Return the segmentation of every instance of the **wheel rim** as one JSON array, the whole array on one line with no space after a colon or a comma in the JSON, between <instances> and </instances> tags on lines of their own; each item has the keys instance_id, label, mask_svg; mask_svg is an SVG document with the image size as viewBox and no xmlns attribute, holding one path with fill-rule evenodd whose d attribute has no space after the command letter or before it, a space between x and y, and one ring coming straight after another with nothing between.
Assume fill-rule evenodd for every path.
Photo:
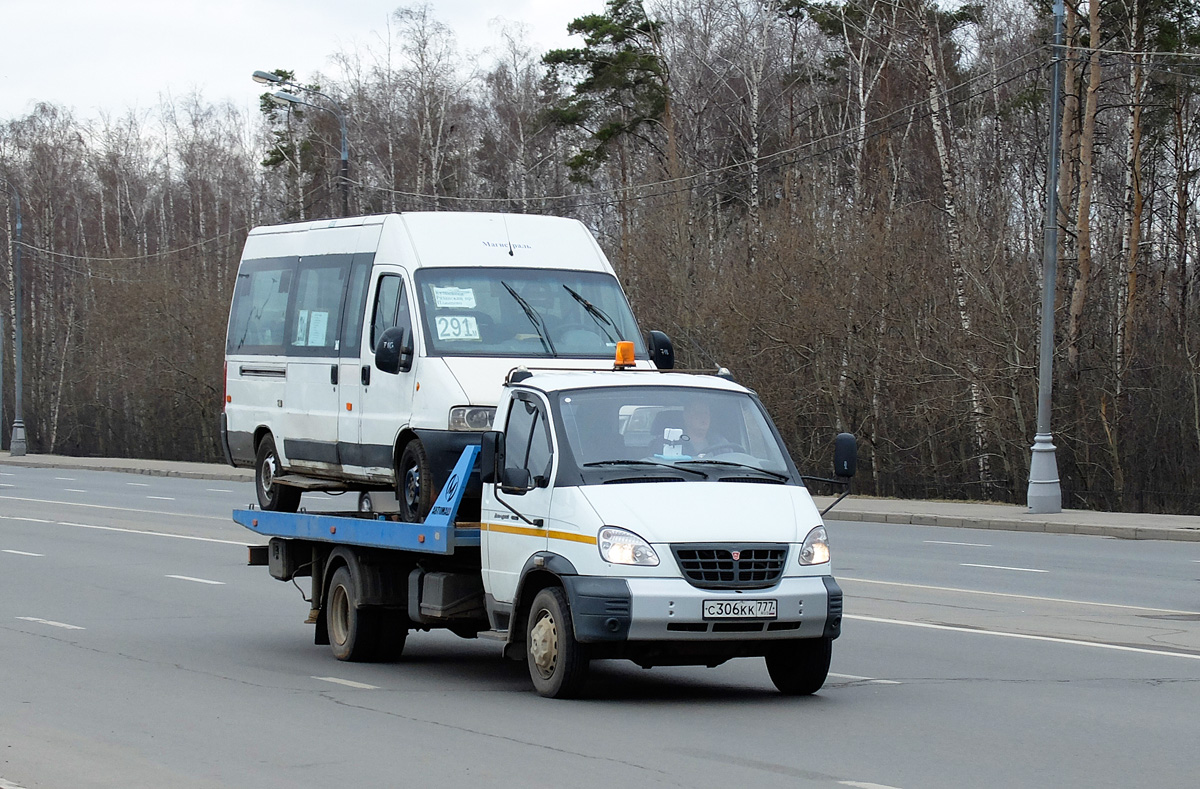
<instances>
[{"instance_id":1,"label":"wheel rim","mask_svg":"<svg viewBox=\"0 0 1200 789\"><path fill-rule=\"evenodd\" d=\"M404 490L405 502L411 510L416 511L420 498L420 476L419 469L415 463L406 469L404 477Z\"/></svg>"},{"instance_id":2,"label":"wheel rim","mask_svg":"<svg viewBox=\"0 0 1200 789\"><path fill-rule=\"evenodd\" d=\"M360 495L358 510L363 513L370 513L373 509L369 494L364 493Z\"/></svg>"},{"instance_id":3,"label":"wheel rim","mask_svg":"<svg viewBox=\"0 0 1200 789\"><path fill-rule=\"evenodd\" d=\"M557 626L551 613L544 609L539 613L538 618L529 635L530 643L529 648L535 667L542 679L548 679L552 677L556 667L558 655L557 634Z\"/></svg>"},{"instance_id":4,"label":"wheel rim","mask_svg":"<svg viewBox=\"0 0 1200 789\"><path fill-rule=\"evenodd\" d=\"M349 633L349 604L347 592L343 586L339 585L334 587L330 602L330 609L328 613L329 620L329 634L332 641L339 646L344 645L347 641Z\"/></svg>"},{"instance_id":5,"label":"wheel rim","mask_svg":"<svg viewBox=\"0 0 1200 789\"><path fill-rule=\"evenodd\" d=\"M272 453L266 456L263 461L260 474L261 484L262 490L265 496L270 497L275 472L276 456Z\"/></svg>"}]
</instances>

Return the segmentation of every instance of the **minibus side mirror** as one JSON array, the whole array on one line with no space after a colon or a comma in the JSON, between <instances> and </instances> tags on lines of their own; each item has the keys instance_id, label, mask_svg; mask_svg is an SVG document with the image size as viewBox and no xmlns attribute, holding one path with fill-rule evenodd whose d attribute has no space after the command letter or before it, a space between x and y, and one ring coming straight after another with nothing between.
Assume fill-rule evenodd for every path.
<instances>
[{"instance_id":1,"label":"minibus side mirror","mask_svg":"<svg viewBox=\"0 0 1200 789\"><path fill-rule=\"evenodd\" d=\"M530 471L526 468L504 468L501 480L501 489L507 493L520 494L526 493L533 488Z\"/></svg>"},{"instance_id":2,"label":"minibus side mirror","mask_svg":"<svg viewBox=\"0 0 1200 789\"><path fill-rule=\"evenodd\" d=\"M650 331L647 336L647 343L650 359L658 370L672 370L675 365L675 358L673 344L668 335L660 331Z\"/></svg>"},{"instance_id":3,"label":"minibus side mirror","mask_svg":"<svg viewBox=\"0 0 1200 789\"><path fill-rule=\"evenodd\" d=\"M395 326L386 330L380 338L377 345L375 355L375 366L385 373L394 374L411 370L413 362L413 352L411 332L408 327Z\"/></svg>"},{"instance_id":4,"label":"minibus side mirror","mask_svg":"<svg viewBox=\"0 0 1200 789\"><path fill-rule=\"evenodd\" d=\"M834 472L836 477L848 479L854 476L856 472L857 456L857 448L855 435L843 432L838 434L835 439L834 466Z\"/></svg>"},{"instance_id":5,"label":"minibus side mirror","mask_svg":"<svg viewBox=\"0 0 1200 789\"><path fill-rule=\"evenodd\" d=\"M503 457L504 435L498 431L488 431L483 434L481 444L481 451L479 459L481 482L485 484L494 484L497 480L496 470L503 467Z\"/></svg>"}]
</instances>

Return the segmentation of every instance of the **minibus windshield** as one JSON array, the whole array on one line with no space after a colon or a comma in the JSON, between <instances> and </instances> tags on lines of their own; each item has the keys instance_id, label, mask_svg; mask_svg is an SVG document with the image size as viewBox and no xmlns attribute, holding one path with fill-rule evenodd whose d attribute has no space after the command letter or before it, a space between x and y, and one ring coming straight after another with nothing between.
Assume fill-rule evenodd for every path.
<instances>
[{"instance_id":1,"label":"minibus windshield","mask_svg":"<svg viewBox=\"0 0 1200 789\"><path fill-rule=\"evenodd\" d=\"M559 395L557 409L569 454L584 482L608 482L617 477L659 476L669 473L688 478L718 478L754 476L768 482L790 482L794 476L781 444L760 404L750 394L702 388L667 386L628 386L564 391Z\"/></svg>"},{"instance_id":2,"label":"minibus windshield","mask_svg":"<svg viewBox=\"0 0 1200 789\"><path fill-rule=\"evenodd\" d=\"M610 273L567 270L477 267L473 268L427 268L416 271L415 278L427 345L430 355L612 358L618 341L633 341L637 357L646 358L646 351L635 320L617 280Z\"/></svg>"}]
</instances>

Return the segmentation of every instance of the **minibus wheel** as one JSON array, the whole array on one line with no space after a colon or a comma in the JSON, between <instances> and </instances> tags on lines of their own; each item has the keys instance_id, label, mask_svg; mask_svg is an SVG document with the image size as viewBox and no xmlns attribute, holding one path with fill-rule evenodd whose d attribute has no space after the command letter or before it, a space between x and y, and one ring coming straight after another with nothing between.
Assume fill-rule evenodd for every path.
<instances>
[{"instance_id":1,"label":"minibus wheel","mask_svg":"<svg viewBox=\"0 0 1200 789\"><path fill-rule=\"evenodd\" d=\"M261 510L285 512L297 512L302 492L297 488L280 484L274 480L281 472L281 466L273 437L268 433L260 443L257 451L255 471L257 499Z\"/></svg>"},{"instance_id":2,"label":"minibus wheel","mask_svg":"<svg viewBox=\"0 0 1200 789\"><path fill-rule=\"evenodd\" d=\"M397 494L401 518L407 522L422 522L432 506L433 490L432 473L427 454L420 440L414 437L405 446L400 456L396 472Z\"/></svg>"},{"instance_id":3,"label":"minibus wheel","mask_svg":"<svg viewBox=\"0 0 1200 789\"><path fill-rule=\"evenodd\" d=\"M769 675L779 691L786 695L809 695L819 690L826 680L831 660L832 638L814 638L782 642L774 646L766 656L766 663Z\"/></svg>"}]
</instances>

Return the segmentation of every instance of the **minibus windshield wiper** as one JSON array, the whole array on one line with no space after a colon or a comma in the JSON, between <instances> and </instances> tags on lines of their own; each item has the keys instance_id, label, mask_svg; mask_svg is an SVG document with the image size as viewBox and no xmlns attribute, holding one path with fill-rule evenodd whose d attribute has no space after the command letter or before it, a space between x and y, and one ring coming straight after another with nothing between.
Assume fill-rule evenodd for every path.
<instances>
[{"instance_id":1,"label":"minibus windshield wiper","mask_svg":"<svg viewBox=\"0 0 1200 789\"><path fill-rule=\"evenodd\" d=\"M730 461L707 459L690 459L677 461L681 463L700 464L721 466L741 468L761 473L782 481L788 481L790 477L784 474L748 464Z\"/></svg>"},{"instance_id":2,"label":"minibus windshield wiper","mask_svg":"<svg viewBox=\"0 0 1200 789\"><path fill-rule=\"evenodd\" d=\"M672 469L686 472L698 475L704 477L708 476L702 471L678 466L674 464L654 461L621 459L613 459L615 460L595 461L582 464L583 468L603 466L652 466Z\"/></svg>"},{"instance_id":3,"label":"minibus windshield wiper","mask_svg":"<svg viewBox=\"0 0 1200 789\"><path fill-rule=\"evenodd\" d=\"M531 323L538 332L538 336L546 350L553 356L557 356L557 353L546 329L544 321L538 312L506 282L501 279L501 283L522 309Z\"/></svg>"},{"instance_id":4,"label":"minibus windshield wiper","mask_svg":"<svg viewBox=\"0 0 1200 789\"><path fill-rule=\"evenodd\" d=\"M562 286L585 310L593 320L601 329L612 343L616 343L618 339L605 325L610 326L614 329L616 328L614 323L609 316L577 292L564 283Z\"/></svg>"}]
</instances>

